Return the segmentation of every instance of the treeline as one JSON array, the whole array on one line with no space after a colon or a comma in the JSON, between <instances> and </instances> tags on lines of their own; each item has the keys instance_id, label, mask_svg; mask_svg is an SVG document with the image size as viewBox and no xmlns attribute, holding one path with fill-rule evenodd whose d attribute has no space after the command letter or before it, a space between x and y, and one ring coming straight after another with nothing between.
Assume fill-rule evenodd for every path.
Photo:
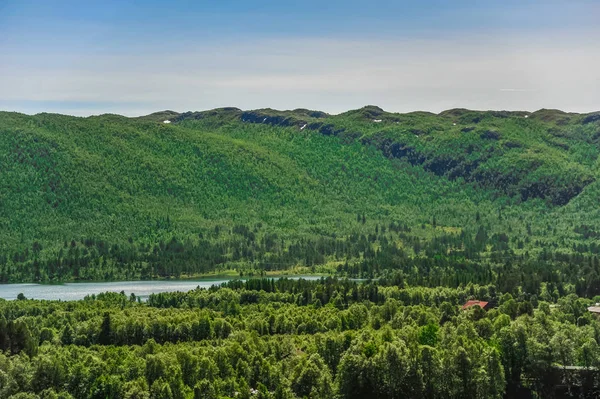
<instances>
[{"instance_id":1,"label":"treeline","mask_svg":"<svg viewBox=\"0 0 600 399\"><path fill-rule=\"evenodd\" d=\"M568 286L574 286L576 295L590 297L600 294L600 247L594 243L576 244L571 252L566 252L541 242L533 243L542 249L534 254L518 250L522 242L531 238L526 234L524 239L517 234L491 233L489 228L480 223L470 230L460 230L455 233L437 229L435 218L431 225L412 228L399 222L377 223L365 233L356 233L338 237L334 234L316 238L286 239L264 230L261 225L236 225L229 229L219 226L194 238L180 239L176 237L150 245L127 243L119 245L89 238L65 242L60 250L44 253L41 244L35 242L30 249L0 257L0 281L129 280L199 276L210 272L237 273L241 275L260 275L268 272L289 270L299 266L308 271L321 270L348 277L371 278L393 275L397 283L430 287L456 287L470 283L485 285L494 284L503 292L513 291L517 287L523 287L529 292L541 295L542 283L550 284L561 296ZM357 223L363 225L364 215L358 214Z\"/></svg>"},{"instance_id":2,"label":"treeline","mask_svg":"<svg viewBox=\"0 0 600 399\"><path fill-rule=\"evenodd\" d=\"M600 322L585 309L592 301L569 294L548 302L526 292L500 293L495 286L470 285L457 288L400 288L387 281L362 282L329 278L316 281L256 279L233 281L222 286L181 293L155 294L145 303L123 294L102 294L74 302L20 300L0 302L0 398L228 398L241 397L280 398L401 398L515 398L533 394L543 398L596 397L600 391ZM488 301L492 308L486 311L477 306L461 311L461 305L470 298Z\"/></svg>"}]
</instances>

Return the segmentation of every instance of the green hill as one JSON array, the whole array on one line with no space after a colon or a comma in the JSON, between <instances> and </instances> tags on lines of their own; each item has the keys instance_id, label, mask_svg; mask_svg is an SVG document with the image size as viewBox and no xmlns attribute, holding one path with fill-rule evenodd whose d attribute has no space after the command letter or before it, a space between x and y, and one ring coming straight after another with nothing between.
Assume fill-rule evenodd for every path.
<instances>
[{"instance_id":1,"label":"green hill","mask_svg":"<svg viewBox=\"0 0 600 399\"><path fill-rule=\"evenodd\" d=\"M204 273L326 272L366 277L392 273L412 284L453 286L471 282L539 287L541 282L565 283L587 293L597 290L600 229L598 167L600 114L571 114L553 110L522 112L450 110L437 115L423 112L395 114L370 106L338 115L308 110L280 111L268 109L249 111L227 108L191 113L166 111L137 118L107 115L82 118L51 114L0 113L0 267L0 281L46 281L197 276Z\"/></svg>"}]
</instances>

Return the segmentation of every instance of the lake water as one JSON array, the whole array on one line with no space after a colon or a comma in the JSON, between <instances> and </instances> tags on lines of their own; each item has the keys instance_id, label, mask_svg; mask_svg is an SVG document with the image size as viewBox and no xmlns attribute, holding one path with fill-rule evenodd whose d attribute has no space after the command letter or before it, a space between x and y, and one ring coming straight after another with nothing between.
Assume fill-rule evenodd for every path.
<instances>
[{"instance_id":1,"label":"lake water","mask_svg":"<svg viewBox=\"0 0 600 399\"><path fill-rule=\"evenodd\" d=\"M144 281L137 281L86 283L88 282L57 284L58 285L40 284L0 284L0 298L11 300L16 299L19 293L23 293L27 299L61 300L65 301L82 299L88 295L106 292L119 292L124 291L128 296L132 293L146 300L150 294L162 292L187 291L192 290L198 287L203 288L208 288L213 285L218 285L233 279L222 278L222 279L178 280ZM295 276L287 278L303 278L309 280L315 280L321 278L321 276Z\"/></svg>"}]
</instances>

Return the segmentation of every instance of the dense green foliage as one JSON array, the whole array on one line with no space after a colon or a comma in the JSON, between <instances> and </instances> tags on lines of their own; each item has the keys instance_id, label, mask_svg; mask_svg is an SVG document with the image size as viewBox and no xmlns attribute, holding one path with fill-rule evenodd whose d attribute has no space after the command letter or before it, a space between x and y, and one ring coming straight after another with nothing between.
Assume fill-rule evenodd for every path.
<instances>
[{"instance_id":1,"label":"dense green foliage","mask_svg":"<svg viewBox=\"0 0 600 399\"><path fill-rule=\"evenodd\" d=\"M600 322L585 309L590 302L570 294L550 303L522 292L500 294L493 286L470 285L457 289L399 288L390 281L360 283L329 278L318 281L257 279L183 293L155 294L145 304L123 294L103 294L75 302L37 301L32 300L0 301L0 397L5 398L265 398L478 398L527 397L531 393L543 398L596 397L600 391ZM496 307L486 312L478 306L462 311L459 305L474 297L488 301Z\"/></svg>"},{"instance_id":2,"label":"dense green foliage","mask_svg":"<svg viewBox=\"0 0 600 399\"><path fill-rule=\"evenodd\" d=\"M391 114L372 106L334 116L310 110L283 111L263 110L245 112L232 108L195 113L163 112L136 119L112 115L83 118L46 114L32 116L0 112L0 230L0 282L136 279L196 276L208 273L235 274L310 271L365 277L383 276L388 270L403 271L402 279L412 285L456 287L464 283L493 284L506 291L522 285L528 292L540 294L542 281L552 284L562 293L574 287L578 295L592 296L600 293L600 231L598 165L600 122L596 114L582 115L543 110L534 113L452 110L436 115L427 113Z\"/></svg>"},{"instance_id":3,"label":"dense green foliage","mask_svg":"<svg viewBox=\"0 0 600 399\"><path fill-rule=\"evenodd\" d=\"M427 113L391 114L373 106L337 115L305 110L288 111L223 109L183 114L167 111L135 119L112 115L83 118L55 115L0 114L0 282L57 281L176 278L208 274L253 275L310 272L378 279L363 283L328 278L317 282L261 279L231 282L220 288L154 295L145 303L124 295L106 294L76 302L0 301L0 398L210 398L225 397L298 398L402 398L599 397L600 323L585 308L600 296L600 183L598 179L600 116L541 110L533 113L450 110L437 115ZM492 310L459 308L470 297L491 302Z\"/></svg>"}]
</instances>

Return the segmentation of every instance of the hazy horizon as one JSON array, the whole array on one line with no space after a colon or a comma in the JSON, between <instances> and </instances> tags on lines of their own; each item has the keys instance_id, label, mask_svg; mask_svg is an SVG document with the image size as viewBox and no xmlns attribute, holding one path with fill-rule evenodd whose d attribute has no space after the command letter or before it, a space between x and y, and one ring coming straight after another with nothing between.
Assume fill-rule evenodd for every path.
<instances>
[{"instance_id":1,"label":"hazy horizon","mask_svg":"<svg viewBox=\"0 0 600 399\"><path fill-rule=\"evenodd\" d=\"M262 109L271 109L277 111L293 111L301 109L306 109L312 111L323 111L315 108L305 107L290 109L282 109L273 107L269 107L250 109L246 109L233 106L224 106L222 107L185 110L167 109L152 111L148 113L129 115L117 112L103 112L80 115L74 113L42 111L38 112L25 112L6 109L0 109L0 112L14 112L32 116L45 113L56 114L78 117L89 117L105 115L117 115L132 118L141 117L163 112L174 112L178 114L182 114L188 112L202 112L225 108L236 108L242 111L252 111ZM484 112L488 111L501 112L525 112L529 114L544 110L558 111L573 114L594 114L600 111L600 109L587 112L582 112L568 111L552 108L542 108L533 111L514 109L477 109L460 107L445 109L439 112L423 110L415 110L400 112L393 110L380 107L376 104L365 104L363 106L334 113L326 113L332 116L342 114L346 112L360 109L369 106L376 106L383 109L385 112L397 114L408 114L418 112L426 112L437 115L449 111L459 109L464 109L469 111Z\"/></svg>"}]
</instances>

